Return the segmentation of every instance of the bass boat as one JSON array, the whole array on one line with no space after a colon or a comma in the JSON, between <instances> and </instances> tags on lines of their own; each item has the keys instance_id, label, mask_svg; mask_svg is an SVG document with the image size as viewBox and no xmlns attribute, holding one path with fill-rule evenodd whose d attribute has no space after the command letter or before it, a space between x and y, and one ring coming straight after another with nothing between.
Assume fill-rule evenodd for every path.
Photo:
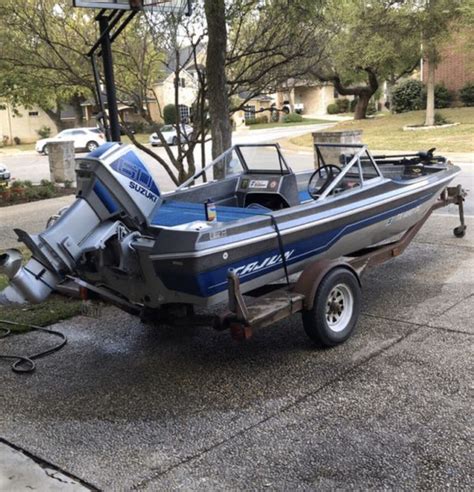
<instances>
[{"instance_id":1,"label":"bass boat","mask_svg":"<svg viewBox=\"0 0 474 492\"><path fill-rule=\"evenodd\" d=\"M44 232L34 235L15 229L18 238L31 250L32 257L24 267L20 253L12 249L0 256L0 269L10 277L10 284L0 295L0 303L40 302L71 279L103 298L126 309L159 311L171 305L212 306L228 299L228 271L238 276L242 293L247 293L298 272L314 260L339 258L391 239L418 223L460 170L444 158L433 155L433 150L413 155L394 156L373 156L365 145L320 144L315 146L315 168L302 172L293 172L277 144L236 145L171 193L161 193L147 166L131 146L108 142L76 162L77 197L72 205L52 220Z\"/></svg>"}]
</instances>

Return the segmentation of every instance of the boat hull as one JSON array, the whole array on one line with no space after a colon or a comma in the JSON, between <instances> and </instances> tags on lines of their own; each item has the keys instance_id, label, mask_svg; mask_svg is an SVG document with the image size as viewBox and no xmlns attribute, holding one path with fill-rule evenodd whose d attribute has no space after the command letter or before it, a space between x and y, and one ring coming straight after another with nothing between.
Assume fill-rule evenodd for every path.
<instances>
[{"instance_id":1,"label":"boat hull","mask_svg":"<svg viewBox=\"0 0 474 492\"><path fill-rule=\"evenodd\" d=\"M405 231L423 218L446 185L443 181L436 183L432 182L388 203L379 203L358 212L355 206L351 213L335 215L328 221L313 221L302 226L285 229L280 223L280 234L286 266L290 274L302 271L307 264L316 260L326 258L333 259L347 255L391 238ZM212 249L179 254L175 254L171 257L166 254L151 255L143 260L154 272L162 287L162 291L173 297L196 304L209 305L225 301L227 294L227 274L229 269L233 269L240 277L242 291L246 292L280 279L285 276L281 249L276 232L266 239L260 237L254 243L250 237L247 245L239 242Z\"/></svg>"}]
</instances>

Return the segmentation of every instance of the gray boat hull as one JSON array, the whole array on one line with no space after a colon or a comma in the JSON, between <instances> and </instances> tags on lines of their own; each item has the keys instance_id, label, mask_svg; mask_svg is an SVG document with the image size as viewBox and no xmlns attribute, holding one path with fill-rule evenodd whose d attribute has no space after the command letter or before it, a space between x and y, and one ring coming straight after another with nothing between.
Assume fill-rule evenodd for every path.
<instances>
[{"instance_id":1,"label":"gray boat hull","mask_svg":"<svg viewBox=\"0 0 474 492\"><path fill-rule=\"evenodd\" d=\"M423 218L434 202L460 170L448 163L430 167L420 175L390 180L380 174L355 188L330 195L329 191L314 200L307 196L306 185L311 172L296 175L282 165L280 174L247 171L199 186L185 186L170 194L161 195L147 168L130 147L109 144L77 162L78 195L75 203L41 234L34 235L18 230L17 234L33 253L32 265L12 274L11 286L3 292L3 300L40 302L67 277L74 277L103 295L130 307L157 309L168 304L187 304L210 306L227 300L227 273L231 268L239 275L242 292L247 292L303 270L307 264L318 259L342 257L389 239L405 231ZM36 283L41 294L22 296L14 280L34 267L30 288ZM287 204L273 210L261 205L246 206L245 199L253 185L253 194L266 203L275 197L287 200ZM210 196L217 199L217 222L205 222L203 202ZM358 146L355 160L366 147ZM45 270L38 273L38 264ZM224 163L230 161L224 154Z\"/></svg>"}]
</instances>

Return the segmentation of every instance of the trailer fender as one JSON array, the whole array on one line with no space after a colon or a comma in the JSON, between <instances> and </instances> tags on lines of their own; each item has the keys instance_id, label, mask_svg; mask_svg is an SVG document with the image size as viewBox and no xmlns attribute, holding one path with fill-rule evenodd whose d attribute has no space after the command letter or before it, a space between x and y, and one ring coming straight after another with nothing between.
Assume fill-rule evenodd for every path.
<instances>
[{"instance_id":1,"label":"trailer fender","mask_svg":"<svg viewBox=\"0 0 474 492\"><path fill-rule=\"evenodd\" d=\"M298 293L304 295L304 309L308 310L312 309L315 295L320 283L327 274L335 268L340 267L345 268L352 272L356 277L361 287L360 275L349 262L341 260L319 260L310 264L304 269L295 285L293 290Z\"/></svg>"}]
</instances>

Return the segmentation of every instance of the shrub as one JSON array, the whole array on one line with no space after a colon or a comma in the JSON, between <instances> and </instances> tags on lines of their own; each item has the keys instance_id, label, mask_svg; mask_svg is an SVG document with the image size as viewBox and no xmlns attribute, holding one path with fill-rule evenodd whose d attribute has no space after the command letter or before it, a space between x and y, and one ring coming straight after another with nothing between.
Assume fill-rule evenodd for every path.
<instances>
[{"instance_id":1,"label":"shrub","mask_svg":"<svg viewBox=\"0 0 474 492\"><path fill-rule=\"evenodd\" d=\"M268 116L266 115L262 115L258 116L254 116L245 120L245 125L249 126L259 124L264 124L268 123Z\"/></svg>"},{"instance_id":2,"label":"shrub","mask_svg":"<svg viewBox=\"0 0 474 492\"><path fill-rule=\"evenodd\" d=\"M43 125L40 129L36 131L38 135L41 139L49 138L51 135L51 128L46 126L47 125Z\"/></svg>"},{"instance_id":3,"label":"shrub","mask_svg":"<svg viewBox=\"0 0 474 492\"><path fill-rule=\"evenodd\" d=\"M474 106L474 82L467 82L459 92L460 98L462 102L465 106L470 106L468 107Z\"/></svg>"},{"instance_id":4,"label":"shrub","mask_svg":"<svg viewBox=\"0 0 474 492\"><path fill-rule=\"evenodd\" d=\"M141 121L133 121L131 122L127 122L125 126L129 130L133 133L133 132L138 133L144 133L146 125L145 122Z\"/></svg>"},{"instance_id":5,"label":"shrub","mask_svg":"<svg viewBox=\"0 0 474 492\"><path fill-rule=\"evenodd\" d=\"M15 141L13 142L17 145L20 145L21 143L21 139L19 137L15 136L13 140Z\"/></svg>"},{"instance_id":6,"label":"shrub","mask_svg":"<svg viewBox=\"0 0 474 492\"><path fill-rule=\"evenodd\" d=\"M454 98L453 92L448 90L444 85L440 84L436 84L434 93L435 103L435 108L439 109L444 108L450 107ZM426 102L427 96L426 87L424 87L422 95L423 101L423 108L427 107L426 106Z\"/></svg>"},{"instance_id":7,"label":"shrub","mask_svg":"<svg viewBox=\"0 0 474 492\"><path fill-rule=\"evenodd\" d=\"M28 200L32 201L33 200L37 200L42 197L40 196L38 187L34 187L30 188L27 188L25 194Z\"/></svg>"},{"instance_id":8,"label":"shrub","mask_svg":"<svg viewBox=\"0 0 474 492\"><path fill-rule=\"evenodd\" d=\"M332 103L327 106L327 113L330 114L337 114L338 112L338 107L336 103Z\"/></svg>"},{"instance_id":9,"label":"shrub","mask_svg":"<svg viewBox=\"0 0 474 492\"><path fill-rule=\"evenodd\" d=\"M398 113L422 109L423 103L423 83L417 80L410 79L400 83L393 89L392 98L392 104L394 112Z\"/></svg>"},{"instance_id":10,"label":"shrub","mask_svg":"<svg viewBox=\"0 0 474 492\"><path fill-rule=\"evenodd\" d=\"M10 189L21 189L26 187L25 182L21 180L16 180L12 182L10 187L12 188Z\"/></svg>"},{"instance_id":11,"label":"shrub","mask_svg":"<svg viewBox=\"0 0 474 492\"><path fill-rule=\"evenodd\" d=\"M303 117L300 114L296 113L290 113L286 115L285 115L283 119L283 122L286 123L296 123L301 122L303 121Z\"/></svg>"},{"instance_id":12,"label":"shrub","mask_svg":"<svg viewBox=\"0 0 474 492\"><path fill-rule=\"evenodd\" d=\"M371 98L368 104L366 112L366 115L372 115L376 114L377 110L377 102L372 98Z\"/></svg>"},{"instance_id":13,"label":"shrub","mask_svg":"<svg viewBox=\"0 0 474 492\"><path fill-rule=\"evenodd\" d=\"M438 109L450 107L454 99L454 95L452 91L448 90L445 86L441 84L437 84L435 87L435 108L439 108Z\"/></svg>"},{"instance_id":14,"label":"shrub","mask_svg":"<svg viewBox=\"0 0 474 492\"><path fill-rule=\"evenodd\" d=\"M345 113L349 111L350 106L350 102L348 99L342 98L338 98L340 99L337 99L335 104L336 104L338 109L338 113Z\"/></svg>"},{"instance_id":15,"label":"shrub","mask_svg":"<svg viewBox=\"0 0 474 492\"><path fill-rule=\"evenodd\" d=\"M15 181L12 181L11 188L19 189L22 188L31 188L33 185L33 183L29 180L22 181L21 179L15 179Z\"/></svg>"},{"instance_id":16,"label":"shrub","mask_svg":"<svg viewBox=\"0 0 474 492\"><path fill-rule=\"evenodd\" d=\"M451 123L449 120L444 117L441 113L437 112L435 112L434 117L434 124L437 125L443 125Z\"/></svg>"},{"instance_id":17,"label":"shrub","mask_svg":"<svg viewBox=\"0 0 474 492\"><path fill-rule=\"evenodd\" d=\"M163 107L163 115L164 123L167 124L176 124L176 106L173 104L169 104Z\"/></svg>"},{"instance_id":18,"label":"shrub","mask_svg":"<svg viewBox=\"0 0 474 492\"><path fill-rule=\"evenodd\" d=\"M44 188L46 188L54 192L54 183L53 183L46 179L42 179L40 182L40 186Z\"/></svg>"},{"instance_id":19,"label":"shrub","mask_svg":"<svg viewBox=\"0 0 474 492\"><path fill-rule=\"evenodd\" d=\"M49 198L50 198L54 196L54 190L48 187L45 187L41 186L37 188L37 193L39 198L44 198L42 199Z\"/></svg>"}]
</instances>

